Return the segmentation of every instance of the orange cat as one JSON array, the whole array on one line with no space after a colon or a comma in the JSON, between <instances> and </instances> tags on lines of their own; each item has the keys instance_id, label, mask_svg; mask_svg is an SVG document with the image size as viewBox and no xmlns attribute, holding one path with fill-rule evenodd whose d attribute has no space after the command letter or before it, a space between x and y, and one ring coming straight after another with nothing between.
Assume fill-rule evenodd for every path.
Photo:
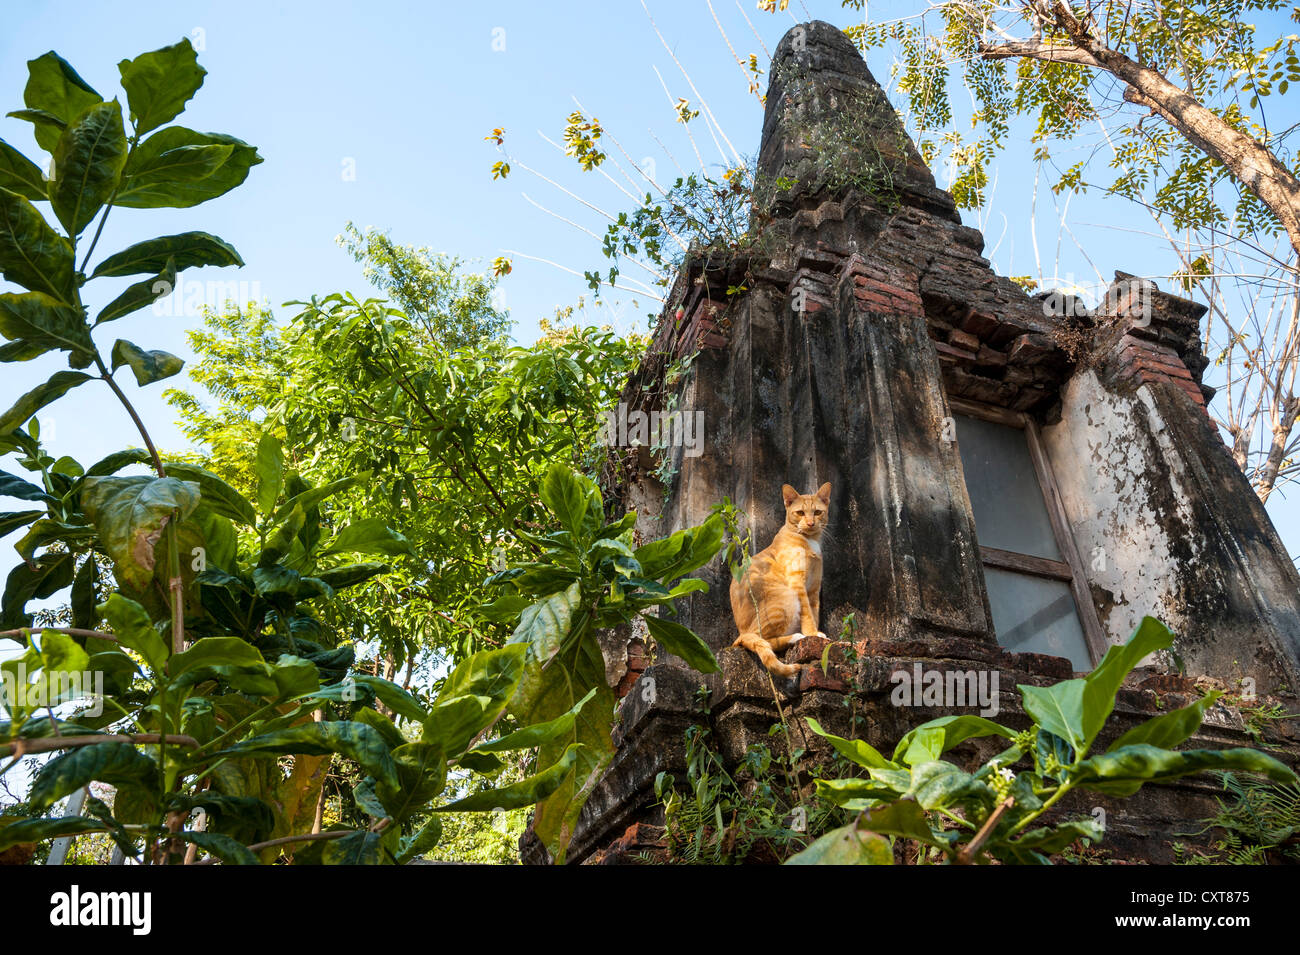
<instances>
[{"instance_id":1,"label":"orange cat","mask_svg":"<svg viewBox=\"0 0 1300 955\"><path fill-rule=\"evenodd\" d=\"M782 490L786 511L786 522L769 547L755 555L741 580L732 580L730 593L733 615L740 635L733 645L742 646L756 653L769 671L788 677L797 674L799 667L779 662L774 653L811 634L826 636L818 628L822 566L820 538L827 521L831 487L827 482L815 494L801 495L788 484Z\"/></svg>"}]
</instances>

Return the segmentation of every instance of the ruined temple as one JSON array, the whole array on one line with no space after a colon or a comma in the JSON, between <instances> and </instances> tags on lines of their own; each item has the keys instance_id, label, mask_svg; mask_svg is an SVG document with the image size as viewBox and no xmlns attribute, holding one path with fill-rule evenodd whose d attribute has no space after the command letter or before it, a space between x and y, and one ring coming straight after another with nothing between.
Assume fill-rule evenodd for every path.
<instances>
[{"instance_id":1,"label":"ruined temple","mask_svg":"<svg viewBox=\"0 0 1300 955\"><path fill-rule=\"evenodd\" d=\"M1017 683L1046 685L1091 669L1111 644L1124 642L1145 614L1158 618L1178 635L1174 650L1134 672L1121 693L1107 737L1195 699L1206 684L1277 700L1294 714L1300 677L1300 579L1264 509L1206 414L1214 390L1202 384L1201 306L1122 273L1096 309L1064 295L1033 295L991 269L981 232L963 225L952 197L939 187L852 43L832 25L814 21L791 29L774 53L755 186L761 238L745 248L701 250L686 257L645 361L622 395L629 408L702 410L706 436L699 457L669 447L670 466L654 469L645 451L616 449L604 491L617 509L638 511L638 530L648 540L700 523L726 497L745 515L755 551L766 546L784 519L779 488L832 485L831 524L823 541L822 629L835 641L821 666L827 641L812 636L785 653L786 662L813 663L783 695L792 728L811 715L832 732L847 732L845 694L854 686L868 741L887 750L911 727L951 710L891 706L891 673L912 669L997 671L999 721L1025 726ZM612 862L662 850L662 813L653 785L661 770L683 776L684 732L707 719L724 758L737 763L777 720L772 684L753 654L737 648L728 597L729 569L718 557L700 573L711 589L678 601L678 616L715 650L723 672L705 676L663 655L649 667L643 634L605 634L608 676L623 698L615 729L616 755L583 811L568 861ZM1214 809L1217 778L1203 773L1114 802L1092 793L1061 805L1078 814L1100 804L1109 813L1105 848L1118 858L1169 862L1173 835ZM1219 703L1189 747L1255 745L1239 709ZM1281 758L1295 765L1300 731L1285 720L1274 725ZM545 850L525 836L524 859L542 862ZM681 377L664 375L673 362L695 355ZM838 140L853 152L838 158L823 144ZM971 759L990 754L971 740Z\"/></svg>"}]
</instances>

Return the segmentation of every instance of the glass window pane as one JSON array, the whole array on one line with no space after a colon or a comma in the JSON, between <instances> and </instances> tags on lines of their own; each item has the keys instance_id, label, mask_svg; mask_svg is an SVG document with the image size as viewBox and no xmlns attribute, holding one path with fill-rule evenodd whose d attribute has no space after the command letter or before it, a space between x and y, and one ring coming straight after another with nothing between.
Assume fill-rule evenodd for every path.
<instances>
[{"instance_id":1,"label":"glass window pane","mask_svg":"<svg viewBox=\"0 0 1300 955\"><path fill-rule=\"evenodd\" d=\"M1013 652L1032 652L1068 658L1076 671L1089 671L1092 665L1070 588L1065 582L1026 575L985 566L984 573L998 644Z\"/></svg>"},{"instance_id":2,"label":"glass window pane","mask_svg":"<svg viewBox=\"0 0 1300 955\"><path fill-rule=\"evenodd\" d=\"M1062 560L1037 479L1024 432L1020 429L957 414L955 418L960 455L976 526L976 534L980 545L1055 560Z\"/></svg>"}]
</instances>

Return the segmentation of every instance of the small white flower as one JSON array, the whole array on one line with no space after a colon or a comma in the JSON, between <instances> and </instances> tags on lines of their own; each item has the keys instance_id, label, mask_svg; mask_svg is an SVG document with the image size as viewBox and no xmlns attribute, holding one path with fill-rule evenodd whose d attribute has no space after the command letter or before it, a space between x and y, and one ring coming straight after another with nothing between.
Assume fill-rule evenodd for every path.
<instances>
[{"instance_id":1,"label":"small white flower","mask_svg":"<svg viewBox=\"0 0 1300 955\"><path fill-rule=\"evenodd\" d=\"M1009 783L1014 781L1015 777L1015 773L1008 768L1004 767L998 770L999 775L1001 775L1003 779Z\"/></svg>"}]
</instances>

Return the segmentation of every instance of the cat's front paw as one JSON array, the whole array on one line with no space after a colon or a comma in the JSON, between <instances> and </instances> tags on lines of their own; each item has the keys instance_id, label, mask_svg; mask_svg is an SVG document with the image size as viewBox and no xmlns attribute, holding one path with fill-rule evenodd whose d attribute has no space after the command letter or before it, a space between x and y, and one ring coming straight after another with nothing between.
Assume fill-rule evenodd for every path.
<instances>
[{"instance_id":1,"label":"cat's front paw","mask_svg":"<svg viewBox=\"0 0 1300 955\"><path fill-rule=\"evenodd\" d=\"M789 643L794 643L798 642L806 638L805 634L801 632L797 632L791 635L790 634Z\"/></svg>"},{"instance_id":2,"label":"cat's front paw","mask_svg":"<svg viewBox=\"0 0 1300 955\"><path fill-rule=\"evenodd\" d=\"M829 639L826 633L819 630L816 634L817 637Z\"/></svg>"}]
</instances>

